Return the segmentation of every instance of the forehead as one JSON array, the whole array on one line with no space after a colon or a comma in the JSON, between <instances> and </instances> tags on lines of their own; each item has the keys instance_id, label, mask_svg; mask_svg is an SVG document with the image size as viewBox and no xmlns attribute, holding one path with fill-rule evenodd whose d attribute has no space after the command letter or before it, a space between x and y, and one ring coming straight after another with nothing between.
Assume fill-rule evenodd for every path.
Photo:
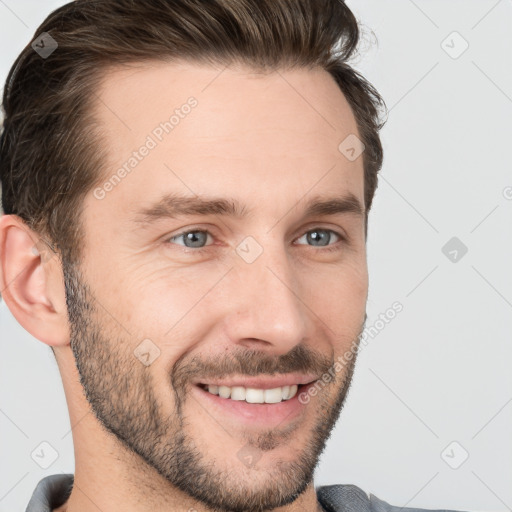
<instances>
[{"instance_id":1,"label":"forehead","mask_svg":"<svg viewBox=\"0 0 512 512\"><path fill-rule=\"evenodd\" d=\"M221 66L179 61L146 61L111 67L105 71L96 95L100 100L97 104L99 117L108 124L113 121L120 129L120 122L129 130L132 121L139 121L157 114L161 116L192 94L201 98L204 112L210 112L217 115L232 113L238 106L243 105L254 113L259 112L259 120L271 117L270 112L258 110L263 106L272 107L276 114L292 114L304 111L305 122L311 122L319 126L324 123L333 130L352 128L352 133L357 128L349 105L330 73L318 67L308 68L282 69L265 73L242 65ZM229 125L224 123L224 129L228 129ZM276 104L275 99L281 100Z\"/></svg>"},{"instance_id":2,"label":"forehead","mask_svg":"<svg viewBox=\"0 0 512 512\"><path fill-rule=\"evenodd\" d=\"M350 162L339 150L339 146L348 136L359 135L355 118L346 99L330 74L319 68L284 70L263 74L244 67L218 67L180 62L146 62L110 70L105 76L97 93L95 114L104 134L101 142L107 150L108 160L103 178L108 179L119 169L124 168L122 181L108 195L111 205L118 201L138 203L166 190L191 194L242 195L241 184L252 193L246 199L257 199L289 190L292 195L302 195L315 186L315 193L350 190L355 196L363 198L363 172L362 157ZM133 154L145 146L151 148L142 156Z\"/></svg>"}]
</instances>

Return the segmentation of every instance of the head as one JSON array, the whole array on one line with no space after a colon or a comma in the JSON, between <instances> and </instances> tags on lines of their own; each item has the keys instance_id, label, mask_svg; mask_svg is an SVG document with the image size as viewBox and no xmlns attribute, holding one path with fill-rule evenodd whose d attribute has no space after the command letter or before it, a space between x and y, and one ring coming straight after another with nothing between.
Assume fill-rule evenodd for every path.
<instances>
[{"instance_id":1,"label":"head","mask_svg":"<svg viewBox=\"0 0 512 512\"><path fill-rule=\"evenodd\" d=\"M348 64L360 39L357 23L349 8L340 0L156 0L152 2L75 0L49 15L11 68L4 91L5 120L0 142L0 174L4 215L0 225L0 285L11 312L30 333L53 348L60 369L73 360L88 403L99 424L119 442L119 451L139 457L142 465L184 493L219 509L262 510L291 503L305 490L345 400L353 374L358 340L364 326L368 281L366 246L368 218L382 161L380 108L385 104L375 89ZM258 389L282 388L291 378L301 385L295 398L265 405L237 400L241 382ZM210 394L204 387L231 384L232 399ZM58 46L48 55L38 52L36 44L49 48L54 40ZM272 400L277 391L251 394Z\"/></svg>"}]
</instances>

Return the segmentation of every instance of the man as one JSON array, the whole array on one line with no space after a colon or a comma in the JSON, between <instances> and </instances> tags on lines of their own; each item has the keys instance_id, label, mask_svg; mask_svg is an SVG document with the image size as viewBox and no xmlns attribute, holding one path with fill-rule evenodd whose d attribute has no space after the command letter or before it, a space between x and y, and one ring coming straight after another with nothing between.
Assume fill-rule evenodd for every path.
<instances>
[{"instance_id":1,"label":"man","mask_svg":"<svg viewBox=\"0 0 512 512\"><path fill-rule=\"evenodd\" d=\"M74 475L53 474L40 481L27 507L28 512L155 511L277 511L396 510L389 504L353 485L315 487L312 475L345 401L354 369L359 339L364 327L368 282L366 255L367 221L382 162L379 110L384 104L376 90L346 63L358 45L358 24L348 7L338 0L152 0L76 0L51 13L11 68L4 94L5 121L0 146L0 170L4 215L0 221L0 288L11 312L26 330L53 349L61 374L72 424L76 466Z\"/></svg>"}]
</instances>

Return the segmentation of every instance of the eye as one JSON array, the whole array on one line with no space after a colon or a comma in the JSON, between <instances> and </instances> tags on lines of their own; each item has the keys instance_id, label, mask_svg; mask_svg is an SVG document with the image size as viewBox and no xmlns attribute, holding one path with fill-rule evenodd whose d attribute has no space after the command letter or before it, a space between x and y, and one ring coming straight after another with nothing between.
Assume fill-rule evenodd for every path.
<instances>
[{"instance_id":1,"label":"eye","mask_svg":"<svg viewBox=\"0 0 512 512\"><path fill-rule=\"evenodd\" d=\"M167 243L174 243L175 240L182 240L184 244L177 244L189 249L196 249L192 252L200 252L203 250L207 250L209 245L205 245L209 235L212 238L211 232L204 230L189 230L182 232L167 239ZM297 240L306 237L307 242L311 244L315 247L326 247L326 251L339 249L339 245L331 244L334 247L327 247L332 240L333 235L342 241L346 240L343 235L330 229L322 228L316 228L308 231Z\"/></svg>"},{"instance_id":2,"label":"eye","mask_svg":"<svg viewBox=\"0 0 512 512\"><path fill-rule=\"evenodd\" d=\"M205 243L207 238L211 234L207 231L201 230L192 230L190 231L185 231L172 237L168 239L169 242L173 241L177 239L183 239L185 243L184 244L185 248L198 249L203 249L203 243Z\"/></svg>"},{"instance_id":3,"label":"eye","mask_svg":"<svg viewBox=\"0 0 512 512\"><path fill-rule=\"evenodd\" d=\"M317 247L324 247L328 245L332 238L333 233L340 240L345 240L345 237L339 233L329 229L319 228L314 228L316 229L310 230L297 240L306 237L307 242L312 244ZM330 247L325 250L334 250L338 248L338 246Z\"/></svg>"}]
</instances>

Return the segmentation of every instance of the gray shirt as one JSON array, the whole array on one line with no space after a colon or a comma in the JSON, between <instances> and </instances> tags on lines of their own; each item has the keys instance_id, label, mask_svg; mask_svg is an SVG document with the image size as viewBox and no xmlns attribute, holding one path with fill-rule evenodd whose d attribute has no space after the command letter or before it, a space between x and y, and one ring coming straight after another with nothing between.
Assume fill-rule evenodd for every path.
<instances>
[{"instance_id":1,"label":"gray shirt","mask_svg":"<svg viewBox=\"0 0 512 512\"><path fill-rule=\"evenodd\" d=\"M404 508L390 505L372 494L368 494L358 487L351 484L320 486L316 488L318 500L326 512L461 512L457 511L410 508ZM72 490L74 478L74 474L55 474L46 477L39 481L32 495L25 512L51 512L66 502Z\"/></svg>"}]
</instances>

